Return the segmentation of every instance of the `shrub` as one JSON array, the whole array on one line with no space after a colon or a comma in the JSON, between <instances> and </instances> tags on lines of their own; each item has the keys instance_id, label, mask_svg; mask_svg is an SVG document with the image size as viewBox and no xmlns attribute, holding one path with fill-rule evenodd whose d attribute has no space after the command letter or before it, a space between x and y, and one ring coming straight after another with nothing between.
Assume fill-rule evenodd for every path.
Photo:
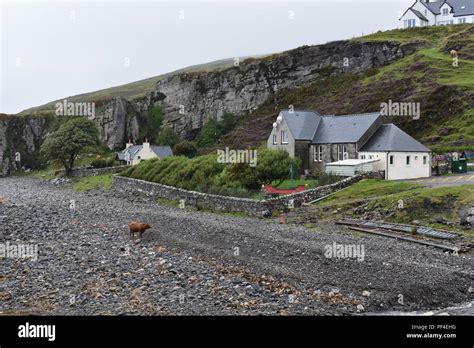
<instances>
[{"instance_id":1,"label":"shrub","mask_svg":"<svg viewBox=\"0 0 474 348\"><path fill-rule=\"evenodd\" d=\"M189 158L192 158L196 156L198 150L194 143L187 141L183 141L178 143L173 147L173 155L176 156L185 156Z\"/></svg>"},{"instance_id":2,"label":"shrub","mask_svg":"<svg viewBox=\"0 0 474 348\"><path fill-rule=\"evenodd\" d=\"M96 159L91 162L91 166L95 168L103 168L108 166L107 163L107 161L103 159Z\"/></svg>"},{"instance_id":3,"label":"shrub","mask_svg":"<svg viewBox=\"0 0 474 348\"><path fill-rule=\"evenodd\" d=\"M229 169L228 182L234 181L239 183L244 187L250 189L259 189L262 184L268 184L274 181L280 181L280 183L284 180L290 178L290 168L292 165L296 174L298 172L300 165L300 160L296 158L291 158L287 151L281 150L259 149L257 155L257 164L255 168L250 167L249 164L239 163L231 165Z\"/></svg>"},{"instance_id":4,"label":"shrub","mask_svg":"<svg viewBox=\"0 0 474 348\"><path fill-rule=\"evenodd\" d=\"M178 137L173 129L168 127L161 129L161 130L158 134L155 139L155 143L158 145L162 145L163 146L167 145L171 147L172 149L178 142Z\"/></svg>"}]
</instances>

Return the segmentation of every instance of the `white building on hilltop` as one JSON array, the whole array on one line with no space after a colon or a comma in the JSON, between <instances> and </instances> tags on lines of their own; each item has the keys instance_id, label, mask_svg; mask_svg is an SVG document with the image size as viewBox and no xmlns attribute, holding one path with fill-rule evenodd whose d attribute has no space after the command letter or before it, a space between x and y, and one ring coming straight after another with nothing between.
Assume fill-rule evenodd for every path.
<instances>
[{"instance_id":1,"label":"white building on hilltop","mask_svg":"<svg viewBox=\"0 0 474 348\"><path fill-rule=\"evenodd\" d=\"M436 1L424 0L417 0L413 5L406 10L399 20L402 28L419 27L439 25L474 23L474 0L440 0Z\"/></svg>"}]
</instances>

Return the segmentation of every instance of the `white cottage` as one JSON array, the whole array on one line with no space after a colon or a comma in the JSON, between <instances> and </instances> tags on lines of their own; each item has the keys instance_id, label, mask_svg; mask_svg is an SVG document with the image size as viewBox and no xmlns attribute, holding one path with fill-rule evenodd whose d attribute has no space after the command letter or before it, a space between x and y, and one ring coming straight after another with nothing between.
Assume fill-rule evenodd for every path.
<instances>
[{"instance_id":1,"label":"white cottage","mask_svg":"<svg viewBox=\"0 0 474 348\"><path fill-rule=\"evenodd\" d=\"M417 0L412 6L407 9L399 19L401 28L419 27L437 25L461 24L470 23L474 23L474 0L440 0L436 1L424 0Z\"/></svg>"},{"instance_id":2,"label":"white cottage","mask_svg":"<svg viewBox=\"0 0 474 348\"><path fill-rule=\"evenodd\" d=\"M151 146L149 142L145 141L142 145L135 145L131 142L127 143L125 149L117 153L117 158L122 164L131 165L135 165L139 163L144 160L155 158L161 159L172 155L172 149L168 146Z\"/></svg>"}]
</instances>

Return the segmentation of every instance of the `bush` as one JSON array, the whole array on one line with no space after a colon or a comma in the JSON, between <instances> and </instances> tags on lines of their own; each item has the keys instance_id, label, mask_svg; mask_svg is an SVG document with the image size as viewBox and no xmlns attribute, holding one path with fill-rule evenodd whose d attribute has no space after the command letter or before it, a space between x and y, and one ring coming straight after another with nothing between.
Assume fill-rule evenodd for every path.
<instances>
[{"instance_id":1,"label":"bush","mask_svg":"<svg viewBox=\"0 0 474 348\"><path fill-rule=\"evenodd\" d=\"M107 161L103 159L96 159L91 162L91 166L95 168L103 168L107 167Z\"/></svg>"},{"instance_id":2,"label":"bush","mask_svg":"<svg viewBox=\"0 0 474 348\"><path fill-rule=\"evenodd\" d=\"M155 138L156 135L159 131L161 127L163 119L161 107L159 106L155 106L150 110L148 114L148 118L145 125L140 128L140 137L142 140L147 139L151 140Z\"/></svg>"},{"instance_id":3,"label":"bush","mask_svg":"<svg viewBox=\"0 0 474 348\"><path fill-rule=\"evenodd\" d=\"M175 157L168 157L161 160L157 159L153 159L139 164L126 171L123 175L128 177L155 182L171 186L178 187L189 190L198 190L206 193L207 188L217 184L218 176L224 169L224 165L217 162L217 157L213 154L189 159L183 156Z\"/></svg>"},{"instance_id":4,"label":"bush","mask_svg":"<svg viewBox=\"0 0 474 348\"><path fill-rule=\"evenodd\" d=\"M318 180L318 186L323 186L331 184L339 181L343 178L332 174L328 174L320 169L316 169L310 174L313 178Z\"/></svg>"},{"instance_id":5,"label":"bush","mask_svg":"<svg viewBox=\"0 0 474 348\"><path fill-rule=\"evenodd\" d=\"M204 147L216 143L219 138L233 130L237 124L237 118L234 114L230 113L225 113L222 117L222 119L218 121L214 119L210 119L203 127L200 134L196 140L196 142L199 147Z\"/></svg>"},{"instance_id":6,"label":"bush","mask_svg":"<svg viewBox=\"0 0 474 348\"><path fill-rule=\"evenodd\" d=\"M288 152L281 150L259 149L257 153L257 164L255 168L250 167L250 164L242 163L233 164L229 169L228 181L232 181L240 183L244 187L250 189L259 189L262 184L269 184L273 181L282 181L290 178L290 168L292 165L296 174L298 172L300 165L300 160L289 156Z\"/></svg>"},{"instance_id":7,"label":"bush","mask_svg":"<svg viewBox=\"0 0 474 348\"><path fill-rule=\"evenodd\" d=\"M178 137L173 129L169 127L161 129L161 130L156 137L155 142L158 145L164 146L169 145L172 149L178 142Z\"/></svg>"},{"instance_id":8,"label":"bush","mask_svg":"<svg viewBox=\"0 0 474 348\"><path fill-rule=\"evenodd\" d=\"M95 168L99 168L112 167L116 165L118 163L112 158L108 159L96 159L91 162L91 166Z\"/></svg>"},{"instance_id":9,"label":"bush","mask_svg":"<svg viewBox=\"0 0 474 348\"><path fill-rule=\"evenodd\" d=\"M173 155L176 156L185 156L189 158L191 158L195 157L198 151L197 148L194 143L187 141L183 141L178 143L173 147Z\"/></svg>"}]
</instances>

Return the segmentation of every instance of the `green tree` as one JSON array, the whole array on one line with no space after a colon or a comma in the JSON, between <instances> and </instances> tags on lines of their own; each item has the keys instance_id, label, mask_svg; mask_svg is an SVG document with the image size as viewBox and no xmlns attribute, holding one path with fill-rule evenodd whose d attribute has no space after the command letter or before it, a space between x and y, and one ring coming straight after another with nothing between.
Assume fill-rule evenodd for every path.
<instances>
[{"instance_id":1,"label":"green tree","mask_svg":"<svg viewBox=\"0 0 474 348\"><path fill-rule=\"evenodd\" d=\"M219 123L221 135L227 134L228 133L234 129L237 124L237 119L235 115L231 113L225 113Z\"/></svg>"},{"instance_id":2,"label":"green tree","mask_svg":"<svg viewBox=\"0 0 474 348\"><path fill-rule=\"evenodd\" d=\"M167 145L171 147L172 148L177 144L179 140L178 137L175 132L172 128L167 127L162 129L161 129L157 136L156 135L155 143L158 145Z\"/></svg>"},{"instance_id":3,"label":"green tree","mask_svg":"<svg viewBox=\"0 0 474 348\"><path fill-rule=\"evenodd\" d=\"M71 173L75 161L80 153L88 152L88 148L99 143L98 131L94 123L87 119L82 117L80 118L73 118L63 124L55 131L49 134L41 147L41 154L49 159L58 160L64 167L67 175Z\"/></svg>"},{"instance_id":4,"label":"green tree","mask_svg":"<svg viewBox=\"0 0 474 348\"><path fill-rule=\"evenodd\" d=\"M187 141L182 141L178 143L173 147L173 155L176 156L185 156L191 158L195 157L197 153L197 148L194 143Z\"/></svg>"},{"instance_id":5,"label":"green tree","mask_svg":"<svg viewBox=\"0 0 474 348\"><path fill-rule=\"evenodd\" d=\"M204 147L211 144L215 143L220 136L221 135L220 130L218 123L215 119L210 119L204 126L202 129L200 134L196 140L197 145L200 147Z\"/></svg>"},{"instance_id":6,"label":"green tree","mask_svg":"<svg viewBox=\"0 0 474 348\"><path fill-rule=\"evenodd\" d=\"M235 115L231 113L225 113L222 118L222 119L218 121L214 119L210 119L203 127L199 136L197 137L196 142L199 147L204 147L213 144L222 136L228 133L234 129L237 123L237 119Z\"/></svg>"},{"instance_id":7,"label":"green tree","mask_svg":"<svg viewBox=\"0 0 474 348\"><path fill-rule=\"evenodd\" d=\"M162 111L161 107L158 105L155 106L149 111L147 120L146 125L141 128L140 137L143 140L147 139L151 140L154 139L157 134L160 130L163 120Z\"/></svg>"}]
</instances>

